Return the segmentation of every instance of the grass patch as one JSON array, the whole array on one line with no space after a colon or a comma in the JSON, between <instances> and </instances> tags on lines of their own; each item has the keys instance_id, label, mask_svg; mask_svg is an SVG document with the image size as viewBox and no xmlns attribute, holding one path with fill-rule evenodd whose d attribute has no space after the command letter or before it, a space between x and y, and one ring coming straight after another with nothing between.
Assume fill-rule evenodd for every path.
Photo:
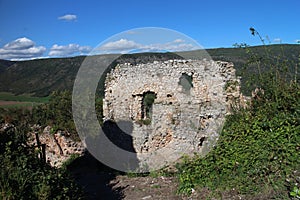
<instances>
[{"instance_id":1,"label":"grass patch","mask_svg":"<svg viewBox=\"0 0 300 200\"><path fill-rule=\"evenodd\" d=\"M13 93L4 92L0 92L0 100L6 101L10 101L27 102L43 103L47 103L49 101L49 97L35 97L28 94L17 95L11 94Z\"/></svg>"}]
</instances>

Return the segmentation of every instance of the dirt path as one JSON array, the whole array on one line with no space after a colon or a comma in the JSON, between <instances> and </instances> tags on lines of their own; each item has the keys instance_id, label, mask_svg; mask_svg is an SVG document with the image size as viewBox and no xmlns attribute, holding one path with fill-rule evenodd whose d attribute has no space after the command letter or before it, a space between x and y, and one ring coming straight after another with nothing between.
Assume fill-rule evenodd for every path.
<instances>
[{"instance_id":1,"label":"dirt path","mask_svg":"<svg viewBox=\"0 0 300 200\"><path fill-rule=\"evenodd\" d=\"M4 101L0 100L0 106L13 105L18 104L22 104L29 103L31 102L27 102L13 101Z\"/></svg>"},{"instance_id":2,"label":"dirt path","mask_svg":"<svg viewBox=\"0 0 300 200\"><path fill-rule=\"evenodd\" d=\"M72 163L68 168L68 169L73 175L77 182L84 188L87 199L96 200L148 200L168 200L191 199L183 196L177 195L176 193L178 186L177 177L167 177L163 176L153 177L148 176L146 177L132 177L125 175L117 175L117 172L110 169L100 163L91 156L90 155L86 155L79 158Z\"/></svg>"},{"instance_id":3,"label":"dirt path","mask_svg":"<svg viewBox=\"0 0 300 200\"><path fill-rule=\"evenodd\" d=\"M151 199L160 200L176 200L183 199L183 197L176 195L177 187L178 186L176 178L172 177L165 177L163 176L155 178L151 177L132 177L122 176L118 176L109 183L114 186L111 188L114 190L118 190L122 187L123 199L126 200L147 200L145 199L153 200Z\"/></svg>"},{"instance_id":4,"label":"dirt path","mask_svg":"<svg viewBox=\"0 0 300 200\"><path fill-rule=\"evenodd\" d=\"M266 194L250 196L240 196L234 189L226 192L213 193L218 197L212 198L212 192L204 188L200 191L194 191L191 196L177 195L178 185L178 181L177 177L170 177L152 174L144 177L133 177L133 175L123 175L107 167L102 164L89 154L88 153L83 156L78 158L69 165L67 169L74 177L78 184L84 188L86 199L91 200L194 200L211 198L211 199L234 200L239 200L243 199L248 200L268 200L273 194Z\"/></svg>"}]
</instances>

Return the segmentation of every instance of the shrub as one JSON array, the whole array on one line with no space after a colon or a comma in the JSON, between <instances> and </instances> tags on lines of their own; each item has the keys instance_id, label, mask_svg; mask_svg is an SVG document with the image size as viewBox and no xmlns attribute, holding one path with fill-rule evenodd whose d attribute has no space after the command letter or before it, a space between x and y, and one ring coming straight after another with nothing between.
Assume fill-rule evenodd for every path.
<instances>
[{"instance_id":1,"label":"shrub","mask_svg":"<svg viewBox=\"0 0 300 200\"><path fill-rule=\"evenodd\" d=\"M0 137L0 163L1 167L0 172L0 199L83 199L83 192L75 183L69 174L63 169L52 168L37 157L38 154L31 147L26 145L26 136L27 130L26 126L16 126L16 128L9 129L4 132L1 132L0 134L6 136L4 141L4 137Z\"/></svg>"},{"instance_id":2,"label":"shrub","mask_svg":"<svg viewBox=\"0 0 300 200\"><path fill-rule=\"evenodd\" d=\"M288 198L290 192L299 181L299 174L295 173L300 169L300 161L299 157L300 143L300 85L297 81L298 77L293 80L280 70L285 63L277 63L277 65L266 68L262 71L258 70L259 74L257 79L252 79L250 84L255 83L260 89L260 95L252 99L250 107L245 110L237 110L227 118L216 147L204 157L197 155L193 158L185 158L182 164L178 165L180 186L179 191L183 193L191 193L193 188L207 188L213 191L224 191L234 189L241 194L249 195L272 190L276 198Z\"/></svg>"}]
</instances>

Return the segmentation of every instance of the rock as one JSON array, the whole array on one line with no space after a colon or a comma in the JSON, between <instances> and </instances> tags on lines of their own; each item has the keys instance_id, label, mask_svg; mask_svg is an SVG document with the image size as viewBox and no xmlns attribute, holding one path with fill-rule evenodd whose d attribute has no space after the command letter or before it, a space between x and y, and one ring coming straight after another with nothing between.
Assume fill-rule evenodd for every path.
<instances>
[{"instance_id":1,"label":"rock","mask_svg":"<svg viewBox=\"0 0 300 200\"><path fill-rule=\"evenodd\" d=\"M70 138L65 136L65 135L69 135L63 131L57 131L57 133L53 134L50 133L51 127L47 126L42 133L38 135L39 140L40 144L45 144L46 146L45 152L46 154L46 160L51 166L60 167L63 163L64 162L70 158L72 154L76 154L83 155L85 148L82 142L80 141L74 141ZM36 135L35 137L35 132L31 132L33 133L29 133L29 139L28 143L33 146L37 146Z\"/></svg>"},{"instance_id":2,"label":"rock","mask_svg":"<svg viewBox=\"0 0 300 200\"><path fill-rule=\"evenodd\" d=\"M153 197L150 195L143 197L142 200L149 199Z\"/></svg>"}]
</instances>

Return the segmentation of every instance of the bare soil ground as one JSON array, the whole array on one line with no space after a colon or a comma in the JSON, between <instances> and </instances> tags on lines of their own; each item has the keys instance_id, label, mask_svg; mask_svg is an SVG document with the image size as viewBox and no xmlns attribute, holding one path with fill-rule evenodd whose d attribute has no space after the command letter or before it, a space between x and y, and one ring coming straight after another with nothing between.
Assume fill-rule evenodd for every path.
<instances>
[{"instance_id":1,"label":"bare soil ground","mask_svg":"<svg viewBox=\"0 0 300 200\"><path fill-rule=\"evenodd\" d=\"M199 189L188 196L177 194L178 186L178 180L176 176L172 177L163 176L159 175L155 176L151 174L147 176L135 177L129 174L121 174L100 163L90 155L88 154L78 158L69 165L68 169L74 177L78 184L82 186L85 192L86 199L91 200L167 200L200 200L204 199L219 200L266 200L273 199L274 195L273 191L266 191L262 194L247 196L238 194L238 192L233 189L229 191L213 192L205 188Z\"/></svg>"},{"instance_id":2,"label":"bare soil ground","mask_svg":"<svg viewBox=\"0 0 300 200\"><path fill-rule=\"evenodd\" d=\"M197 198L192 198L176 194L178 186L178 182L176 177L168 177L164 176L152 177L148 176L144 177L133 177L126 175L121 175L104 166L96 160L89 155L86 155L75 160L68 168L68 169L74 177L78 184L82 186L84 189L87 199L114 200L145 200L149 199L162 200L199 199Z\"/></svg>"},{"instance_id":3,"label":"bare soil ground","mask_svg":"<svg viewBox=\"0 0 300 200\"><path fill-rule=\"evenodd\" d=\"M262 194L250 195L241 195L233 189L229 191L216 192L212 192L205 188L195 191L189 196L176 194L178 187L178 179L175 177L166 177L162 176L154 178L155 177L136 177L120 176L116 176L115 179L110 181L110 185L112 186L112 190L118 191L122 193L121 199L128 200L192 200L203 200L207 199L216 200L268 200L273 199L274 195L273 191L266 191Z\"/></svg>"},{"instance_id":4,"label":"bare soil ground","mask_svg":"<svg viewBox=\"0 0 300 200\"><path fill-rule=\"evenodd\" d=\"M143 200L149 199L162 200L175 200L184 199L184 197L176 194L178 184L176 178L172 177L164 177L164 176L153 178L155 177L132 177L122 176L118 176L110 182L113 190L118 190L122 187L123 199L126 200L140 199Z\"/></svg>"},{"instance_id":5,"label":"bare soil ground","mask_svg":"<svg viewBox=\"0 0 300 200\"><path fill-rule=\"evenodd\" d=\"M4 101L0 100L0 106L4 106L11 105L21 104L28 103L28 102L12 101Z\"/></svg>"}]
</instances>

